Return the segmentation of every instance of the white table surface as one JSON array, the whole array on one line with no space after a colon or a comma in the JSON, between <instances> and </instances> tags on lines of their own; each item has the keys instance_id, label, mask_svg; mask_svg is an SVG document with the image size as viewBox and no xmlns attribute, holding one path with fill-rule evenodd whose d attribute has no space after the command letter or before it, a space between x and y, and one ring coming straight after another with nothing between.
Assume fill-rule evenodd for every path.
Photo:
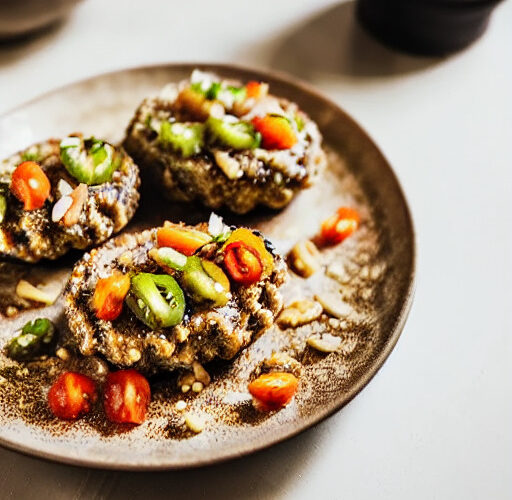
<instances>
[{"instance_id":1,"label":"white table surface","mask_svg":"<svg viewBox=\"0 0 512 500\"><path fill-rule=\"evenodd\" d=\"M365 390L332 418L297 438L250 457L200 470L149 474L105 472L56 465L0 449L0 498L204 498L485 499L512 499L512 346L511 335L512 264L512 2L505 2L495 12L486 35L470 49L446 59L418 59L394 53L371 40L353 21L353 3L312 0L260 0L254 4L234 0L200 1L163 1L89 0L80 5L64 25L24 44L0 45L0 113L47 90L101 72L145 63L189 60L227 62L286 70L314 84L347 110L366 128L393 164L408 197L416 224L419 252L417 293L410 317L394 352Z\"/></svg>"}]
</instances>

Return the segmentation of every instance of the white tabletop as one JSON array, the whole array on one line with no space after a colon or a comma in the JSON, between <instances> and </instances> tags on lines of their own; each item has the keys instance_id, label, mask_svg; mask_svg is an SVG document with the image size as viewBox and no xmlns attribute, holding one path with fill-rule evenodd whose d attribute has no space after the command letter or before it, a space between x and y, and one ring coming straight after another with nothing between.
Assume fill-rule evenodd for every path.
<instances>
[{"instance_id":1,"label":"white tabletop","mask_svg":"<svg viewBox=\"0 0 512 500\"><path fill-rule=\"evenodd\" d=\"M285 70L313 83L347 110L367 129L392 163L408 196L418 233L419 273L415 302L405 330L390 358L364 391L332 418L290 441L250 457L204 469L174 473L142 474L95 471L53 464L0 449L0 496L16 498L213 498L438 499L512 499L512 347L511 334L512 262L512 2L505 2L495 12L486 35L468 50L446 59L419 59L401 55L376 44L353 22L353 3L313 0L261 0L252 4L233 0L170 2L159 1L87 0L60 27L24 44L0 45L0 113L47 90L104 71L154 62L195 61L229 62Z\"/></svg>"}]
</instances>

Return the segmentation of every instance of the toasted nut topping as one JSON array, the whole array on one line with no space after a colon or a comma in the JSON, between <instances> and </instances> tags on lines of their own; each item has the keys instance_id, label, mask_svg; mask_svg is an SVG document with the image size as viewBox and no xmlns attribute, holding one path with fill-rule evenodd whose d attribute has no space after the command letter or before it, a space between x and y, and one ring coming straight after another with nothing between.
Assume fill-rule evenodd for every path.
<instances>
[{"instance_id":1,"label":"toasted nut topping","mask_svg":"<svg viewBox=\"0 0 512 500\"><path fill-rule=\"evenodd\" d=\"M287 308L283 310L278 319L278 324L283 327L295 327L309 323L320 317L322 313L322 307L318 302L311 300L300 300L292 303Z\"/></svg>"},{"instance_id":2,"label":"toasted nut topping","mask_svg":"<svg viewBox=\"0 0 512 500\"><path fill-rule=\"evenodd\" d=\"M327 333L320 336L316 335L312 336L307 339L307 344L317 350L323 352L328 353L336 351L340 346L342 341L340 337L337 337Z\"/></svg>"},{"instance_id":3,"label":"toasted nut topping","mask_svg":"<svg viewBox=\"0 0 512 500\"><path fill-rule=\"evenodd\" d=\"M214 157L217 164L228 178L228 179L233 180L238 178L243 175L243 171L239 162L235 159L230 156L228 152L219 150L215 150L214 153Z\"/></svg>"},{"instance_id":4,"label":"toasted nut topping","mask_svg":"<svg viewBox=\"0 0 512 500\"><path fill-rule=\"evenodd\" d=\"M188 392L191 388L191 386L187 384L185 384L181 386L181 391L184 393Z\"/></svg>"},{"instance_id":5,"label":"toasted nut topping","mask_svg":"<svg viewBox=\"0 0 512 500\"><path fill-rule=\"evenodd\" d=\"M176 336L176 338L178 342L182 342L186 341L190 333L190 329L185 327L182 325L178 325L174 328L174 332Z\"/></svg>"},{"instance_id":6,"label":"toasted nut topping","mask_svg":"<svg viewBox=\"0 0 512 500\"><path fill-rule=\"evenodd\" d=\"M205 426L205 422L204 418L198 415L189 413L185 417L185 422L188 428L192 431L196 433L198 433L202 432Z\"/></svg>"},{"instance_id":7,"label":"toasted nut topping","mask_svg":"<svg viewBox=\"0 0 512 500\"><path fill-rule=\"evenodd\" d=\"M308 239L297 243L292 249L289 254L289 262L292 268L300 275L306 278L310 276L320 269L320 253L314 243Z\"/></svg>"},{"instance_id":8,"label":"toasted nut topping","mask_svg":"<svg viewBox=\"0 0 512 500\"><path fill-rule=\"evenodd\" d=\"M353 310L351 306L342 301L341 297L337 297L332 294L320 294L315 296L315 298L322 306L324 311L330 315L338 318L342 318L347 316L351 314Z\"/></svg>"},{"instance_id":9,"label":"toasted nut topping","mask_svg":"<svg viewBox=\"0 0 512 500\"><path fill-rule=\"evenodd\" d=\"M70 358L70 354L68 350L66 348L60 347L62 348L57 349L55 354L56 354L57 357L64 361L66 361Z\"/></svg>"},{"instance_id":10,"label":"toasted nut topping","mask_svg":"<svg viewBox=\"0 0 512 500\"><path fill-rule=\"evenodd\" d=\"M64 215L62 220L65 226L69 227L75 224L79 221L80 215L88 197L88 188L86 184L81 183L77 186L69 196L72 200L72 203Z\"/></svg>"},{"instance_id":11,"label":"toasted nut topping","mask_svg":"<svg viewBox=\"0 0 512 500\"><path fill-rule=\"evenodd\" d=\"M186 372L181 375L180 376L178 380L178 386L187 385L191 386L195 381L195 378L192 372Z\"/></svg>"},{"instance_id":12,"label":"toasted nut topping","mask_svg":"<svg viewBox=\"0 0 512 500\"><path fill-rule=\"evenodd\" d=\"M20 280L17 285L16 290L16 294L20 297L25 299L50 305L54 303L57 297L52 296L49 294L37 288L25 280Z\"/></svg>"},{"instance_id":13,"label":"toasted nut topping","mask_svg":"<svg viewBox=\"0 0 512 500\"><path fill-rule=\"evenodd\" d=\"M7 317L13 317L18 314L18 310L16 307L12 306L8 306L6 309L5 313Z\"/></svg>"},{"instance_id":14,"label":"toasted nut topping","mask_svg":"<svg viewBox=\"0 0 512 500\"><path fill-rule=\"evenodd\" d=\"M187 403L185 401L181 400L178 400L175 406L176 410L181 411L182 411L187 407Z\"/></svg>"},{"instance_id":15,"label":"toasted nut topping","mask_svg":"<svg viewBox=\"0 0 512 500\"><path fill-rule=\"evenodd\" d=\"M132 253L129 249L120 255L118 259L119 264L126 266L130 265L132 263L133 259Z\"/></svg>"},{"instance_id":16,"label":"toasted nut topping","mask_svg":"<svg viewBox=\"0 0 512 500\"><path fill-rule=\"evenodd\" d=\"M345 284L349 282L351 278L346 269L343 263L339 262L334 262L328 266L326 271L326 275L342 284Z\"/></svg>"},{"instance_id":17,"label":"toasted nut topping","mask_svg":"<svg viewBox=\"0 0 512 500\"><path fill-rule=\"evenodd\" d=\"M264 359L258 368L253 374L258 377L260 373L272 372L275 371L291 373L298 378L300 378L302 367L301 363L286 353L280 352L274 352L270 358Z\"/></svg>"},{"instance_id":18,"label":"toasted nut topping","mask_svg":"<svg viewBox=\"0 0 512 500\"><path fill-rule=\"evenodd\" d=\"M134 363L140 360L141 358L141 351L135 348L131 348L128 352L128 356L131 362Z\"/></svg>"},{"instance_id":19,"label":"toasted nut topping","mask_svg":"<svg viewBox=\"0 0 512 500\"><path fill-rule=\"evenodd\" d=\"M198 362L194 360L193 366L194 376L196 380L206 386L210 383L211 379L209 375L202 365Z\"/></svg>"},{"instance_id":20,"label":"toasted nut topping","mask_svg":"<svg viewBox=\"0 0 512 500\"><path fill-rule=\"evenodd\" d=\"M202 383L200 382L194 382L192 385L192 391L198 393L202 391L204 387Z\"/></svg>"}]
</instances>

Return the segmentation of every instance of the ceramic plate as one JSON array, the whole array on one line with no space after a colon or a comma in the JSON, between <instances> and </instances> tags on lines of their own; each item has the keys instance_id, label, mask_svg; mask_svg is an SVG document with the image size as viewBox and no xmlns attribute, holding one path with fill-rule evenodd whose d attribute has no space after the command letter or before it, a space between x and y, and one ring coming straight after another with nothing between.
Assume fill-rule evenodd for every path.
<instances>
[{"instance_id":1,"label":"ceramic plate","mask_svg":"<svg viewBox=\"0 0 512 500\"><path fill-rule=\"evenodd\" d=\"M341 408L369 382L392 350L402 330L412 301L415 253L413 227L405 198L391 167L367 134L340 108L308 86L284 76L224 65L175 64L132 69L101 75L46 94L0 117L0 158L38 141L78 131L119 142L134 111L144 97L156 92L168 82L186 78L195 67L216 72L225 77L268 81L272 92L297 102L319 125L330 162L321 182L301 193L283 212L261 210L243 218L224 214L226 222L259 227L284 254L299 239L313 236L324 218L343 205L356 206L364 218L361 228L341 245L323 253L324 270L307 279L292 277L283 291L286 303L325 291L337 294L342 313L340 318L327 318L293 330L269 329L231 363L217 363L209 368L214 381L197 396L178 394L173 375L152 381L153 397L148 420L138 428L117 428L106 424L100 410L73 424L53 419L46 406L46 395L51 377L37 366L8 367L6 358L0 359L0 372L8 381L0 385L0 444L33 455L69 463L97 467L127 469L168 469L202 465L244 455L294 436ZM252 407L246 387L249 374L260 361L276 350L290 353L304 364L298 394L291 404L279 412L261 414ZM173 205L160 198L149 173L145 173L140 209L127 231L160 223L166 219L194 223L208 218L209 212L198 207ZM73 253L58 262L32 266L8 263L1 264L0 298L4 304L13 297L13 287L20 276L48 286L62 286L80 253ZM3 345L25 321L36 316L50 316L64 329L61 300L45 310L23 310L13 319L1 318L0 340ZM309 335L333 328L342 341L337 352L324 355L305 345ZM186 431L181 414L175 408L176 400L184 398L190 411L201 413L207 423L204 431L196 435ZM58 362L55 370L65 369L64 363Z\"/></svg>"}]
</instances>

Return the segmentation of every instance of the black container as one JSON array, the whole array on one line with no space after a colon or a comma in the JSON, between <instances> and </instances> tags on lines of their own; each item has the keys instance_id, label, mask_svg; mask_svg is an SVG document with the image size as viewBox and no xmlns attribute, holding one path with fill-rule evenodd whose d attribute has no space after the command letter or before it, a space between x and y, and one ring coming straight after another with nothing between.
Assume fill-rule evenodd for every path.
<instances>
[{"instance_id":1,"label":"black container","mask_svg":"<svg viewBox=\"0 0 512 500\"><path fill-rule=\"evenodd\" d=\"M56 22L66 16L75 6L80 0L0 0L0 41L21 38Z\"/></svg>"},{"instance_id":2,"label":"black container","mask_svg":"<svg viewBox=\"0 0 512 500\"><path fill-rule=\"evenodd\" d=\"M374 35L392 47L409 52L427 55L443 55L463 49L481 36L487 26L491 12L500 0L358 0L357 7L357 15L361 23Z\"/></svg>"}]
</instances>

